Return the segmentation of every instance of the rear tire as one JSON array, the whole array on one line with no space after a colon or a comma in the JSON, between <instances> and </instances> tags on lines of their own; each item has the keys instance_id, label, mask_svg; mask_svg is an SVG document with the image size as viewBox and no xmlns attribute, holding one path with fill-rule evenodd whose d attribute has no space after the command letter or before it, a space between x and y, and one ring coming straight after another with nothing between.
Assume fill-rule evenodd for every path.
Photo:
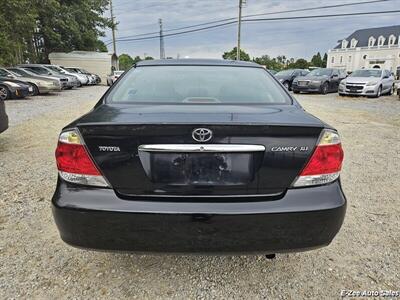
<instances>
[{"instance_id":1,"label":"rear tire","mask_svg":"<svg viewBox=\"0 0 400 300\"><path fill-rule=\"evenodd\" d=\"M322 95L326 95L328 92L328 83L325 82L321 87L320 92Z\"/></svg>"},{"instance_id":2,"label":"rear tire","mask_svg":"<svg viewBox=\"0 0 400 300\"><path fill-rule=\"evenodd\" d=\"M289 90L290 90L290 87L289 82L285 81L283 84L286 89Z\"/></svg>"},{"instance_id":3,"label":"rear tire","mask_svg":"<svg viewBox=\"0 0 400 300\"><path fill-rule=\"evenodd\" d=\"M7 87L3 85L0 85L0 100L7 100L11 98L11 93Z\"/></svg>"}]
</instances>

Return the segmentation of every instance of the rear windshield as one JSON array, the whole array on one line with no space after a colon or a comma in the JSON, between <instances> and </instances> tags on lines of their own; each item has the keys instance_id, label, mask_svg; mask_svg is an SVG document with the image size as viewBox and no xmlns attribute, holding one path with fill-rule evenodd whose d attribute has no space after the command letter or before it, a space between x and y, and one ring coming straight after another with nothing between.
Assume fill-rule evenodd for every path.
<instances>
[{"instance_id":1,"label":"rear windshield","mask_svg":"<svg viewBox=\"0 0 400 300\"><path fill-rule=\"evenodd\" d=\"M263 69L259 68L245 67L215 66L143 66L131 70L116 84L108 96L107 101L117 103L189 103L242 104L254 103L259 104L291 104L291 100L280 85Z\"/></svg>"}]
</instances>

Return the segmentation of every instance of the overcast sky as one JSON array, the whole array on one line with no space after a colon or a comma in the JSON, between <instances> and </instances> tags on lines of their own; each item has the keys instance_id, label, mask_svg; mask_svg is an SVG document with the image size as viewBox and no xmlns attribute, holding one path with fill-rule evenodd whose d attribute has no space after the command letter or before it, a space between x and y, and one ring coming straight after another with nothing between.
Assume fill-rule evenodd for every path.
<instances>
[{"instance_id":1,"label":"overcast sky","mask_svg":"<svg viewBox=\"0 0 400 300\"><path fill-rule=\"evenodd\" d=\"M324 19L298 20L249 23L242 23L242 48L252 57L267 54L274 57L280 55L297 58L302 57L309 58L318 51L322 53L335 46L337 40L347 37L354 31L358 29L383 26L400 25L400 13L384 15L341 17ZM198 0L194 1L174 0L113 0L115 16L118 22L117 38L158 31L158 18L163 18L164 30L227 18L237 17L238 5L238 0ZM237 25L226 26L209 30L165 38L165 48L166 56L177 57L204 58L221 58L222 53L236 46ZM248 0L243 9L243 15L275 12L294 9L346 3L363 2L368 0L334 0L330 1L310 0L292 0L288 1L270 0ZM264 16L269 18L276 17L308 15L390 10L400 8L400 0L390 0L382 3L375 3L339 8L314 10ZM159 39L145 41L117 42L117 54L126 53L133 56L144 54L159 58ZM106 31L106 37L102 39L108 43L111 39L111 31ZM113 50L110 44L107 49Z\"/></svg>"}]
</instances>

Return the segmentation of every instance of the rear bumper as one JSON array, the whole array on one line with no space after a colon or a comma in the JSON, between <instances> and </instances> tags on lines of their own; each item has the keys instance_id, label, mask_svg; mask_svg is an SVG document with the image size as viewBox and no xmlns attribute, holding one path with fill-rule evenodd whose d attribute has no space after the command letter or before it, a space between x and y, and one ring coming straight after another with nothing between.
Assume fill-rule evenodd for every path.
<instances>
[{"instance_id":1,"label":"rear bumper","mask_svg":"<svg viewBox=\"0 0 400 300\"><path fill-rule=\"evenodd\" d=\"M39 92L40 93L42 94L54 92L60 92L61 90L61 86L38 86Z\"/></svg>"},{"instance_id":2,"label":"rear bumper","mask_svg":"<svg viewBox=\"0 0 400 300\"><path fill-rule=\"evenodd\" d=\"M306 92L320 92L320 86L316 86L310 85L306 86L302 86L294 85L293 83L292 88L293 91Z\"/></svg>"},{"instance_id":3,"label":"rear bumper","mask_svg":"<svg viewBox=\"0 0 400 300\"><path fill-rule=\"evenodd\" d=\"M187 253L270 253L308 250L328 245L339 231L345 215L346 207L346 200L338 181L325 186L288 190L284 197L279 200L250 202L213 203L136 201L119 199L112 190L71 186L59 180L58 186L53 198L53 214L62 239L67 243L74 246L93 249L144 252Z\"/></svg>"}]
</instances>

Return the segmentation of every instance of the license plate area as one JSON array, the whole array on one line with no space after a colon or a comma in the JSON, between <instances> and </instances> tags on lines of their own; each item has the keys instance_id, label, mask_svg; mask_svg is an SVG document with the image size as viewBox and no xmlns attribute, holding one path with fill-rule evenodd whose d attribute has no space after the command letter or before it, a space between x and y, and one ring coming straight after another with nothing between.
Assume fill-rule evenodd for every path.
<instances>
[{"instance_id":1,"label":"license plate area","mask_svg":"<svg viewBox=\"0 0 400 300\"><path fill-rule=\"evenodd\" d=\"M255 174L259 167L263 156L262 152L244 153L198 153L200 152L186 153L152 152L139 152L140 160L148 178L155 183L171 185L219 186L236 185L246 185L254 180Z\"/></svg>"}]
</instances>

